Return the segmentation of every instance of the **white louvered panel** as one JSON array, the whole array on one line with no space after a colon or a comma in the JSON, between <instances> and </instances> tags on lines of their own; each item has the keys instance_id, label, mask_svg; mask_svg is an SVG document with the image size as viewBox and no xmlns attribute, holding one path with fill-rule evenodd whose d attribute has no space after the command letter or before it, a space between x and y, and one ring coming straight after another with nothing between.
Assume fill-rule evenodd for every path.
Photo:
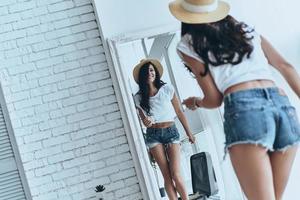
<instances>
[{"instance_id":1,"label":"white louvered panel","mask_svg":"<svg viewBox=\"0 0 300 200\"><path fill-rule=\"evenodd\" d=\"M22 188L22 185L20 185L19 178L19 174L15 174L15 176L13 177L5 177L8 178L4 181L2 180L3 182L1 186L1 193L0 195L4 193L6 193L12 190L13 187L15 189Z\"/></svg>"},{"instance_id":2,"label":"white louvered panel","mask_svg":"<svg viewBox=\"0 0 300 200\"><path fill-rule=\"evenodd\" d=\"M13 181L14 180L9 177L15 178L14 177L18 176L18 172L15 170L13 171L12 171L5 173L0 174L0 178L2 181L0 183L0 187L1 187L7 183L8 181L9 183L8 179L9 180Z\"/></svg>"},{"instance_id":3,"label":"white louvered panel","mask_svg":"<svg viewBox=\"0 0 300 200\"><path fill-rule=\"evenodd\" d=\"M6 158L14 157L14 156L10 140L8 134L7 129L4 118L2 110L2 107L0 107L0 161L2 164L3 160L4 159L8 159ZM0 166L0 173L2 173L2 169ZM13 158L13 162L15 162L14 160ZM1 167L1 163L0 165Z\"/></svg>"},{"instance_id":4,"label":"white louvered panel","mask_svg":"<svg viewBox=\"0 0 300 200\"><path fill-rule=\"evenodd\" d=\"M5 126L5 122L2 120L0 120L0 124L1 128L3 126ZM1 115L2 115L2 114L1 113Z\"/></svg>"},{"instance_id":5,"label":"white louvered panel","mask_svg":"<svg viewBox=\"0 0 300 200\"><path fill-rule=\"evenodd\" d=\"M7 139L8 141L9 139L8 135L3 135L5 134L1 135L0 136L0 144L2 144L6 143Z\"/></svg>"},{"instance_id":6,"label":"white louvered panel","mask_svg":"<svg viewBox=\"0 0 300 200\"><path fill-rule=\"evenodd\" d=\"M19 170L14 170L12 171L10 170L17 167L13 164L13 162L8 159L4 159L4 163L2 162L1 161L0 168L5 169L7 169L0 174L0 200L17 200L26 199L25 196L23 189L18 171Z\"/></svg>"},{"instance_id":7,"label":"white louvered panel","mask_svg":"<svg viewBox=\"0 0 300 200\"><path fill-rule=\"evenodd\" d=\"M1 181L0 184L0 188L4 188L5 186L10 185L16 182L15 181L14 179L19 176L17 171L15 171L17 170L13 171L3 174L0 175L2 183Z\"/></svg>"},{"instance_id":8,"label":"white louvered panel","mask_svg":"<svg viewBox=\"0 0 300 200\"><path fill-rule=\"evenodd\" d=\"M26 199L24 193L23 188L21 183L19 174L17 170L13 170L15 171L11 171L4 174L0 174L0 200L24 200Z\"/></svg>"},{"instance_id":9,"label":"white louvered panel","mask_svg":"<svg viewBox=\"0 0 300 200\"><path fill-rule=\"evenodd\" d=\"M19 173L17 167L14 154L13 151L7 128L2 111L1 106L0 107L0 200L26 200L26 199Z\"/></svg>"},{"instance_id":10,"label":"white louvered panel","mask_svg":"<svg viewBox=\"0 0 300 200\"><path fill-rule=\"evenodd\" d=\"M9 158L13 156L13 153L9 150L5 150L0 152L0 156L4 159ZM0 161L1 163L1 159ZM1 172L1 168L0 170Z\"/></svg>"},{"instance_id":11,"label":"white louvered panel","mask_svg":"<svg viewBox=\"0 0 300 200\"><path fill-rule=\"evenodd\" d=\"M4 127L0 127L0 135L5 135L5 133L7 133L6 127L2 126Z\"/></svg>"},{"instance_id":12,"label":"white louvered panel","mask_svg":"<svg viewBox=\"0 0 300 200\"><path fill-rule=\"evenodd\" d=\"M7 131L6 127L0 127L0 134L3 135L1 134L6 134L7 132Z\"/></svg>"},{"instance_id":13,"label":"white louvered panel","mask_svg":"<svg viewBox=\"0 0 300 200\"><path fill-rule=\"evenodd\" d=\"M24 199L24 200L26 199L24 193L22 185L20 181L20 179L18 179L19 181L19 183L16 183L10 187L5 190L1 191L0 198L2 200L16 200L16 198L20 199Z\"/></svg>"},{"instance_id":14,"label":"white louvered panel","mask_svg":"<svg viewBox=\"0 0 300 200\"><path fill-rule=\"evenodd\" d=\"M0 135L7 135L7 130L5 126L1 126L3 127L0 127Z\"/></svg>"},{"instance_id":15,"label":"white louvered panel","mask_svg":"<svg viewBox=\"0 0 300 200\"><path fill-rule=\"evenodd\" d=\"M2 133L1 131L0 134L0 140L4 140L4 139L9 137L7 136L9 135L5 134L5 132Z\"/></svg>"},{"instance_id":16,"label":"white louvered panel","mask_svg":"<svg viewBox=\"0 0 300 200\"><path fill-rule=\"evenodd\" d=\"M16 163L14 159L14 157L9 157L11 158L2 159L0 162L0 176L1 174L0 178L3 175L5 178L5 173L7 173L13 171L17 169ZM1 183L1 178L0 181Z\"/></svg>"},{"instance_id":17,"label":"white louvered panel","mask_svg":"<svg viewBox=\"0 0 300 200\"><path fill-rule=\"evenodd\" d=\"M4 130L4 133L6 129L5 122L0 122L0 129L3 133ZM1 116L1 115L0 114L0 116Z\"/></svg>"},{"instance_id":18,"label":"white louvered panel","mask_svg":"<svg viewBox=\"0 0 300 200\"><path fill-rule=\"evenodd\" d=\"M7 158L15 156L13 154L13 152L10 141L7 134L5 136L4 134L2 135L1 133L0 138L0 162L2 162L2 160ZM0 174L1 172L1 167L0 169Z\"/></svg>"}]
</instances>

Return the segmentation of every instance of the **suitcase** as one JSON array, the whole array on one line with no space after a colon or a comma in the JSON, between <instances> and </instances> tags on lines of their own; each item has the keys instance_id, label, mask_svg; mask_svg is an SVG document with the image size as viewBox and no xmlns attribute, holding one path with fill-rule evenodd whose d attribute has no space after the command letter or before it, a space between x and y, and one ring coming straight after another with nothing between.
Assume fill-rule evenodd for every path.
<instances>
[{"instance_id":1,"label":"suitcase","mask_svg":"<svg viewBox=\"0 0 300 200\"><path fill-rule=\"evenodd\" d=\"M196 154L195 154L190 157L191 171L192 184L193 192L194 194L198 193L199 195L209 197L218 193L218 187L215 174L212 163L211 155L207 152L201 152Z\"/></svg>"}]
</instances>

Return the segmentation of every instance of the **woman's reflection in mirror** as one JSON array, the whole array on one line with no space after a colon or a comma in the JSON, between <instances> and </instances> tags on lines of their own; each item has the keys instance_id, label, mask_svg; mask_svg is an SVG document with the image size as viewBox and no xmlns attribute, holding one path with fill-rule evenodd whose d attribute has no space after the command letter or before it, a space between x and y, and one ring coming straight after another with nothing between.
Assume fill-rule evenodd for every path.
<instances>
[{"instance_id":1,"label":"woman's reflection in mirror","mask_svg":"<svg viewBox=\"0 0 300 200\"><path fill-rule=\"evenodd\" d=\"M173 86L162 81L161 77L163 73L163 68L161 64L158 60L149 58L141 60L141 62L135 66L133 73L134 79L139 86L139 90L134 97L135 103L140 117L143 123L147 128L145 138L146 144L159 167L163 175L165 188L168 196L170 200L178 200L177 193L178 192L182 200L188 200L188 195L184 183L184 181L180 173L180 136L174 122L175 117L178 117L185 130L187 136L190 142L194 143L195 139L190 129L186 119L181 109L179 100L175 93Z\"/></svg>"}]
</instances>

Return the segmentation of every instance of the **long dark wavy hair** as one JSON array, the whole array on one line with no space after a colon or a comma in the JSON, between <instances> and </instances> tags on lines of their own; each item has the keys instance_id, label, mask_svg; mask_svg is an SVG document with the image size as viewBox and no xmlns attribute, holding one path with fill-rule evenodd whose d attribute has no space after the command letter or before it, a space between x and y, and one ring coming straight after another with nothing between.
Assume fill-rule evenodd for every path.
<instances>
[{"instance_id":1,"label":"long dark wavy hair","mask_svg":"<svg viewBox=\"0 0 300 200\"><path fill-rule=\"evenodd\" d=\"M146 63L140 68L138 79L139 90L138 95L139 93L141 97L140 106L144 109L149 116L150 112L150 108L151 109L149 101L150 95L150 87L148 83L149 68L151 64L152 65L155 71L156 76L154 82L154 86L159 90L165 83L160 79L160 75L155 65L150 62Z\"/></svg>"},{"instance_id":2,"label":"long dark wavy hair","mask_svg":"<svg viewBox=\"0 0 300 200\"><path fill-rule=\"evenodd\" d=\"M233 65L236 65L242 62L245 55L248 59L253 51L253 47L251 43L253 36L247 36L247 33L253 32L254 30L249 28L245 23L239 22L231 16L229 14L227 17L219 21L211 23L205 24L192 24L182 23L181 30L181 37L187 34L191 35L192 40L190 45L192 45L194 50L204 62L205 70L201 75L204 76L208 73L209 69L209 64L216 67L217 66L229 63ZM189 70L188 66L186 66Z\"/></svg>"}]
</instances>

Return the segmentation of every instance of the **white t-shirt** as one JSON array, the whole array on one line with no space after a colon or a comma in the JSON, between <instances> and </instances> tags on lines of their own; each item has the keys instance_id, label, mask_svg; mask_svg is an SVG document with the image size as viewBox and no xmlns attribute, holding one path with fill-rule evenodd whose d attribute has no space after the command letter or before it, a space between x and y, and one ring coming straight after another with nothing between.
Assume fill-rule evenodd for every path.
<instances>
[{"instance_id":1,"label":"white t-shirt","mask_svg":"<svg viewBox=\"0 0 300 200\"><path fill-rule=\"evenodd\" d=\"M145 114L145 115L149 116L153 119L155 123L166 122L174 121L174 119L176 115L174 108L171 101L173 99L174 95L174 90L173 86L168 84L164 84L158 91L155 95L149 98L150 108L150 115L147 115L146 111L143 110ZM141 97L138 92L136 95L134 95L135 106L142 109L140 105Z\"/></svg>"},{"instance_id":2,"label":"white t-shirt","mask_svg":"<svg viewBox=\"0 0 300 200\"><path fill-rule=\"evenodd\" d=\"M260 35L254 31L249 35L254 37L251 41L254 48L249 59L245 55L242 62L236 65L228 64L224 64L216 67L209 65L209 70L214 80L216 85L220 92L224 93L226 89L232 86L240 83L249 81L254 80L274 80L270 67L261 47L261 40ZM191 35L185 34L181 39L177 46L177 51L178 55L182 58L182 53L183 53L197 60L202 63L204 62L193 49L191 38Z\"/></svg>"}]
</instances>

